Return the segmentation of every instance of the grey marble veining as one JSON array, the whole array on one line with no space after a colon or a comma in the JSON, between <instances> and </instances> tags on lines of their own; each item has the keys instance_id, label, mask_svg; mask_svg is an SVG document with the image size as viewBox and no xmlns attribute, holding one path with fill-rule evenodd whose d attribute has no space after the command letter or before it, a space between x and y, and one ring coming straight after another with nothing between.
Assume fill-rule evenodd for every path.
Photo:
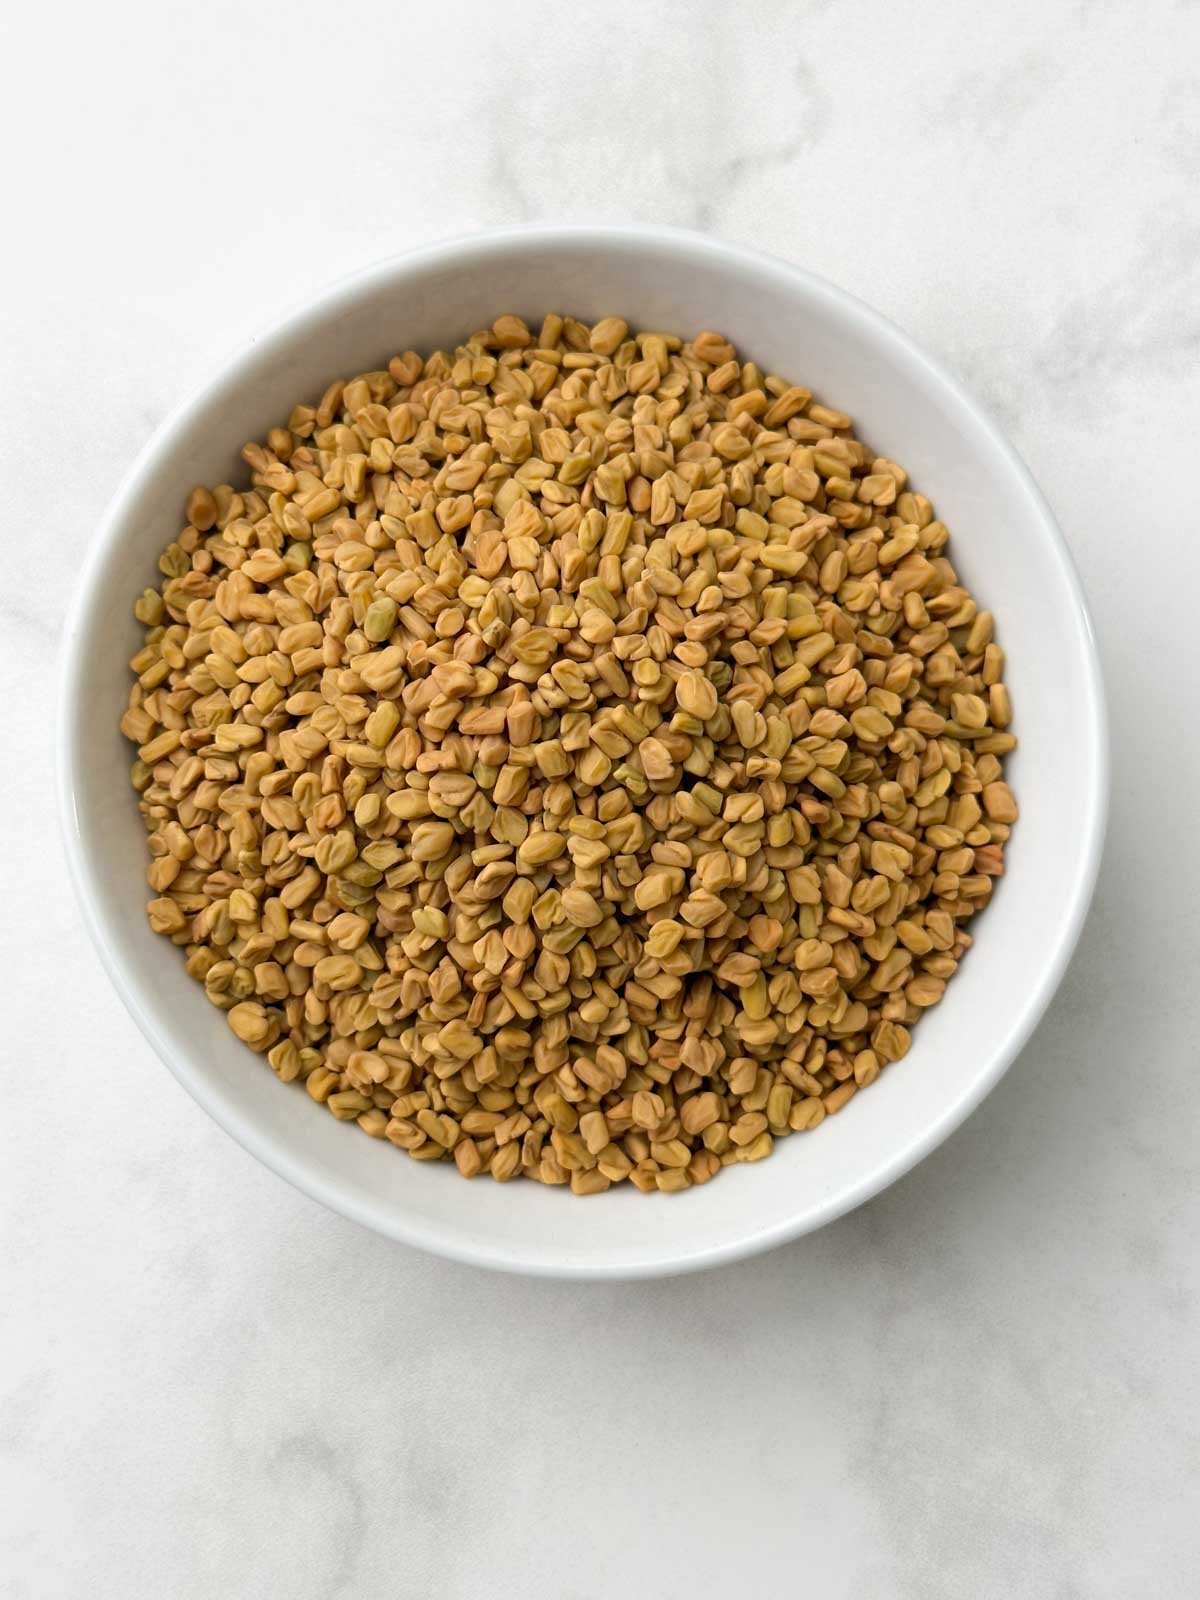
<instances>
[{"instance_id":1,"label":"grey marble veining","mask_svg":"<svg viewBox=\"0 0 1200 1600\"><path fill-rule=\"evenodd\" d=\"M1200 435L1200 8L1182 3L822 4L393 7L341 15L313 4L176 8L128 0L112 8L25 7L8 25L12 80L0 106L10 239L0 260L0 637L5 673L3 1028L0 1056L0 1600L206 1600L210 1597L670 1600L731 1594L884 1600L1189 1600L1197 1591L1200 1486L1197 919L1196 442ZM1108 674L1115 753L1111 838L1092 920L1054 1008L1001 1087L951 1142L874 1203L806 1241L712 1275L654 1285L579 1287L496 1278L390 1246L291 1193L208 1123L152 1057L102 977L64 878L50 797L57 622L90 528L145 435L237 342L340 273L416 242L489 224L550 220L667 221L763 246L827 274L892 316L962 374L1004 422L1063 522L1092 599Z\"/></svg>"}]
</instances>

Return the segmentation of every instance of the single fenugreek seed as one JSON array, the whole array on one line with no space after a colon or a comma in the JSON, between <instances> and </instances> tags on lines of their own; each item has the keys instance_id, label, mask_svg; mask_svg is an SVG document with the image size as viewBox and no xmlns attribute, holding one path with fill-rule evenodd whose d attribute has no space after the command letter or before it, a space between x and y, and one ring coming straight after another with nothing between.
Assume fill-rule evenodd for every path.
<instances>
[{"instance_id":1,"label":"single fenugreek seed","mask_svg":"<svg viewBox=\"0 0 1200 1600\"><path fill-rule=\"evenodd\" d=\"M688 671L683 674L676 685L676 700L681 709L704 722L715 715L718 703L717 691L712 683L700 672Z\"/></svg>"},{"instance_id":2,"label":"single fenugreek seed","mask_svg":"<svg viewBox=\"0 0 1200 1600\"><path fill-rule=\"evenodd\" d=\"M265 1007L256 1002L243 1001L228 1012L227 1017L230 1026L239 1038L256 1049L264 1049L273 1031L273 1023Z\"/></svg>"},{"instance_id":3,"label":"single fenugreek seed","mask_svg":"<svg viewBox=\"0 0 1200 1600\"><path fill-rule=\"evenodd\" d=\"M607 317L595 324L590 333L589 347L595 354L610 355L615 352L628 333L628 325L623 319L616 317Z\"/></svg>"}]
</instances>

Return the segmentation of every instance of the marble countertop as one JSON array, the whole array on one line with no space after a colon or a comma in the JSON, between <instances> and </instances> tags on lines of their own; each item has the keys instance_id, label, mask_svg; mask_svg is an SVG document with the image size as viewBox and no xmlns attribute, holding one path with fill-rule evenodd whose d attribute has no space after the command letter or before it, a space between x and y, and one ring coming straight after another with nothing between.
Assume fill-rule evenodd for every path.
<instances>
[{"instance_id":1,"label":"marble countertop","mask_svg":"<svg viewBox=\"0 0 1200 1600\"><path fill-rule=\"evenodd\" d=\"M0 258L0 646L3 652L4 1026L0 1104L0 1599L508 1600L679 1600L721 1595L918 1600L1186 1600L1197 1593L1200 1421L1196 1358L1200 1254L1196 596L1200 566L1195 487L1200 418L1200 10L1186 3L824 4L389 7L73 5L47 0L7 22L11 79L0 108L9 239ZM57 626L89 529L147 432L237 343L340 273L428 238L514 220L658 221L691 226L795 258L876 304L959 372L1007 427L1062 521L1089 591L1105 654L1116 759L1109 845L1092 919L1051 1013L999 1089L951 1142L872 1204L814 1236L744 1265L663 1284L576 1286L493 1277L387 1244L290 1191L208 1122L152 1056L101 974L67 885L50 797Z\"/></svg>"}]
</instances>

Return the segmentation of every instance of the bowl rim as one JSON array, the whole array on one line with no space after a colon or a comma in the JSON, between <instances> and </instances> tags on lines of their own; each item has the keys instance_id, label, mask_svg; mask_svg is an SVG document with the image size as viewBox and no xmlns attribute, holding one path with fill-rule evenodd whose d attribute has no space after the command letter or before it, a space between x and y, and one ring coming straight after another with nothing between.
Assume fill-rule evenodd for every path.
<instances>
[{"instance_id":1,"label":"bowl rim","mask_svg":"<svg viewBox=\"0 0 1200 1600\"><path fill-rule=\"evenodd\" d=\"M1078 942L1098 878L1109 809L1110 769L1108 716L1095 628L1071 553L1044 496L1023 460L991 416L955 376L882 313L818 274L771 254L678 228L652 225L528 224L459 234L388 256L330 283L294 306L260 335L242 339L156 427L125 472L87 548L64 621L55 731L55 765L59 820L71 879L89 936L118 996L165 1066L220 1127L266 1167L327 1208L391 1239L466 1264L539 1277L612 1281L675 1275L736 1261L814 1231L866 1202L909 1171L953 1132L990 1093L1028 1041L1060 983ZM142 1004L136 979L108 937L99 880L82 838L78 813L82 780L77 748L89 669L83 648L99 574L118 547L153 463L187 433L198 410L268 352L297 342L310 322L321 322L398 274L509 250L552 249L566 243L589 244L597 250L671 247L716 259L727 266L787 278L801 294L857 320L883 355L922 369L926 379L975 424L1023 490L1060 567L1080 641L1086 704L1079 708L1096 778L1082 799L1079 817L1079 868L1053 945L1036 984L985 1066L923 1131L855 1181L765 1228L748 1227L736 1240L632 1263L551 1260L439 1233L436 1226L346 1193L337 1179L313 1170L284 1138L267 1133L241 1112L192 1066Z\"/></svg>"}]
</instances>

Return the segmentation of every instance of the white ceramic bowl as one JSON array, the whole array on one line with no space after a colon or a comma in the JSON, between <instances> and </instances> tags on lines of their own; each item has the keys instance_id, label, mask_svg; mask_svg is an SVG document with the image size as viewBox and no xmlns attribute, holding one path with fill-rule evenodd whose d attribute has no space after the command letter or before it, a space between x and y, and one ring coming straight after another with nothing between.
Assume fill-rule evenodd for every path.
<instances>
[{"instance_id":1,"label":"white ceramic bowl","mask_svg":"<svg viewBox=\"0 0 1200 1600\"><path fill-rule=\"evenodd\" d=\"M121 997L165 1063L219 1124L276 1172L328 1206L395 1239L479 1265L564 1277L626 1277L680 1272L735 1259L814 1229L873 1196L939 1144L992 1088L1027 1039L1063 975L1086 913L1100 857L1107 793L1106 723L1095 643L1077 576L1048 508L1018 457L959 384L885 319L821 279L765 256L668 229L514 229L423 249L373 268L333 289L248 348L162 427L137 460L92 542L66 634L59 762L67 850L92 936ZM768 1162L728 1169L713 1183L682 1195L643 1197L627 1185L585 1200L531 1183L463 1182L452 1169L417 1163L337 1122L299 1091L287 1089L241 1045L184 972L178 951L150 933L144 919L144 838L127 775L130 752L116 729L128 688L126 662L139 641L130 603L156 576L156 555L178 529L182 499L193 482L240 481L239 449L337 376L377 366L398 349L444 346L510 309L536 324L549 308L591 319L617 312L633 325L687 333L711 326L727 333L744 353L854 415L862 437L905 465L952 530L952 556L968 584L996 614L1022 743L1009 769L1023 812L994 901L975 927L977 943L940 1004L919 1023L910 1055L815 1133L782 1140Z\"/></svg>"}]
</instances>

